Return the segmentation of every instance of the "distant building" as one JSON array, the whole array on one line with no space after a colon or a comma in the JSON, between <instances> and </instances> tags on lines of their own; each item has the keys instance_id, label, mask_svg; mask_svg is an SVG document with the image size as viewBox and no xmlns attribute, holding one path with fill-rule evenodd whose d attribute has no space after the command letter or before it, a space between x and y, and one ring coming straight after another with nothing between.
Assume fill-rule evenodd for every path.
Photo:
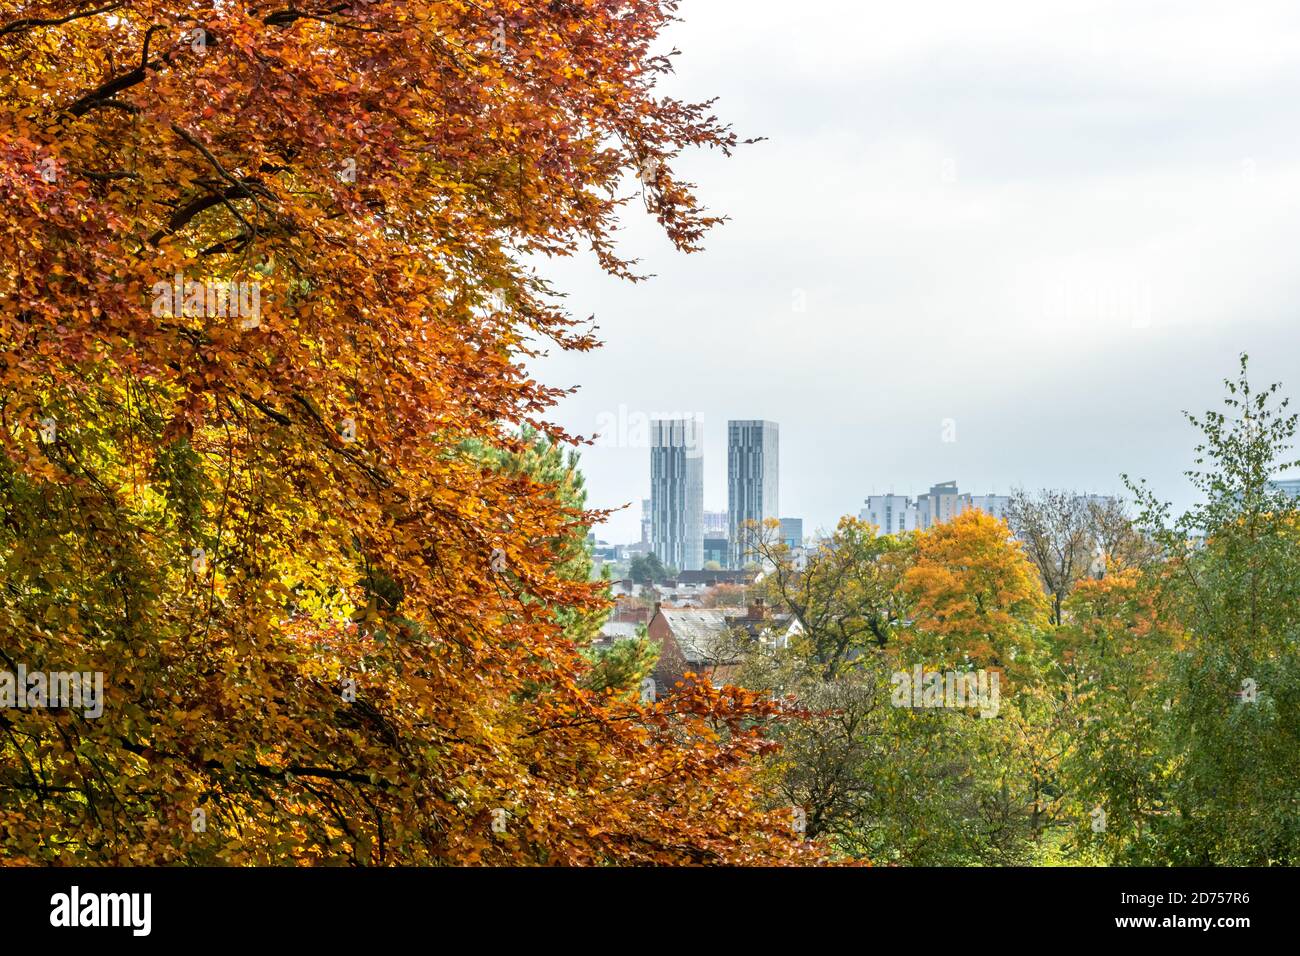
<instances>
[{"instance_id":1,"label":"distant building","mask_svg":"<svg viewBox=\"0 0 1300 956\"><path fill-rule=\"evenodd\" d=\"M780 518L780 536L783 543L792 550L801 547L803 543L803 523L801 518Z\"/></svg>"},{"instance_id":2,"label":"distant building","mask_svg":"<svg viewBox=\"0 0 1300 956\"><path fill-rule=\"evenodd\" d=\"M985 495L966 496L968 503L968 507L976 509L1001 520L1006 521L1011 501L1011 496L989 494Z\"/></svg>"},{"instance_id":3,"label":"distant building","mask_svg":"<svg viewBox=\"0 0 1300 956\"><path fill-rule=\"evenodd\" d=\"M933 485L929 491L913 500L903 495L874 495L867 497L859 514L860 519L876 526L880 534L896 534L907 531L922 531L950 521L968 510L977 510L1003 521L1007 521L1012 500L1011 496L994 494L976 495L960 492L954 480ZM1087 504L1106 506L1114 500L1111 496L1083 494L1076 498ZM1296 481L1297 494L1300 494L1300 481Z\"/></svg>"},{"instance_id":4,"label":"distant building","mask_svg":"<svg viewBox=\"0 0 1300 956\"><path fill-rule=\"evenodd\" d=\"M917 530L926 530L938 524L947 523L965 510L965 503L954 480L933 485L929 492L917 497Z\"/></svg>"},{"instance_id":5,"label":"distant building","mask_svg":"<svg viewBox=\"0 0 1300 956\"><path fill-rule=\"evenodd\" d=\"M602 626L597 639L602 643L609 644L619 640L633 640L637 638L640 624L633 622L608 620Z\"/></svg>"},{"instance_id":6,"label":"distant building","mask_svg":"<svg viewBox=\"0 0 1300 956\"><path fill-rule=\"evenodd\" d=\"M589 533L587 540L587 544L593 559L611 562L619 560L621 556L620 552L623 546L619 545L612 545L602 540L598 540L594 533Z\"/></svg>"},{"instance_id":7,"label":"distant building","mask_svg":"<svg viewBox=\"0 0 1300 956\"><path fill-rule=\"evenodd\" d=\"M703 540L703 561L705 565L716 561L721 568L726 568L730 559L729 546L729 539L724 536L718 537L706 535Z\"/></svg>"},{"instance_id":8,"label":"distant building","mask_svg":"<svg viewBox=\"0 0 1300 956\"><path fill-rule=\"evenodd\" d=\"M649 638L659 644L660 656L652 675L659 694L670 693L676 683L683 680L686 673L694 673L707 679L715 678L720 667L729 669L739 662L739 650L731 636L727 615L722 609L686 608L656 608L647 628Z\"/></svg>"},{"instance_id":9,"label":"distant building","mask_svg":"<svg viewBox=\"0 0 1300 956\"><path fill-rule=\"evenodd\" d=\"M615 546L615 560L621 562L629 561L638 556L648 554L652 551L651 545L647 542L637 542L632 544Z\"/></svg>"},{"instance_id":10,"label":"distant building","mask_svg":"<svg viewBox=\"0 0 1300 956\"><path fill-rule=\"evenodd\" d=\"M610 620L616 622L640 624L648 624L651 612L651 608L643 603L640 598L629 596L616 597L613 611Z\"/></svg>"},{"instance_id":11,"label":"distant building","mask_svg":"<svg viewBox=\"0 0 1300 956\"><path fill-rule=\"evenodd\" d=\"M742 657L746 638L756 638L777 646L785 646L793 635L803 630L790 615L775 615L758 599L745 608L673 608L660 605L654 610L647 629L649 637L660 644L660 657L653 674L657 693L667 694L689 671L719 686L734 676Z\"/></svg>"},{"instance_id":12,"label":"distant building","mask_svg":"<svg viewBox=\"0 0 1300 956\"><path fill-rule=\"evenodd\" d=\"M789 561L792 568L797 571L803 571L807 569L809 557L815 553L816 549L809 548L805 546L802 546L791 550L788 556Z\"/></svg>"},{"instance_id":13,"label":"distant building","mask_svg":"<svg viewBox=\"0 0 1300 956\"><path fill-rule=\"evenodd\" d=\"M779 428L778 423L760 420L733 420L728 422L728 508L731 567L740 568L752 560L752 546L742 533L748 522L762 523L766 519L779 518Z\"/></svg>"},{"instance_id":14,"label":"distant building","mask_svg":"<svg viewBox=\"0 0 1300 956\"><path fill-rule=\"evenodd\" d=\"M703 532L706 537L726 537L728 533L728 511L703 511Z\"/></svg>"},{"instance_id":15,"label":"distant building","mask_svg":"<svg viewBox=\"0 0 1300 956\"><path fill-rule=\"evenodd\" d=\"M1271 490L1284 492L1294 498L1300 499L1300 479L1288 479L1284 480L1269 481L1268 486Z\"/></svg>"},{"instance_id":16,"label":"distant building","mask_svg":"<svg viewBox=\"0 0 1300 956\"><path fill-rule=\"evenodd\" d=\"M879 534L896 534L917 529L917 507L907 496L890 494L888 495L872 495L865 499L865 507L859 512L859 518L877 527Z\"/></svg>"},{"instance_id":17,"label":"distant building","mask_svg":"<svg viewBox=\"0 0 1300 956\"><path fill-rule=\"evenodd\" d=\"M703 584L709 586L715 586L720 584L739 585L748 585L753 584L757 577L757 572L742 570L722 570L718 571L703 570L682 572L678 577L679 582L685 584Z\"/></svg>"},{"instance_id":18,"label":"distant building","mask_svg":"<svg viewBox=\"0 0 1300 956\"><path fill-rule=\"evenodd\" d=\"M665 565L680 570L699 570L703 563L703 537L702 528L703 494L702 428L699 419L656 419L651 422L651 539L654 552Z\"/></svg>"},{"instance_id":19,"label":"distant building","mask_svg":"<svg viewBox=\"0 0 1300 956\"><path fill-rule=\"evenodd\" d=\"M640 524L641 532L640 543L646 545L650 545L652 538L652 501L650 498L642 499L641 508L641 517Z\"/></svg>"},{"instance_id":20,"label":"distant building","mask_svg":"<svg viewBox=\"0 0 1300 956\"><path fill-rule=\"evenodd\" d=\"M609 586L609 593L611 597L617 599L623 597L633 597L638 595L644 590L645 586L638 584L630 579L625 578L612 580Z\"/></svg>"}]
</instances>

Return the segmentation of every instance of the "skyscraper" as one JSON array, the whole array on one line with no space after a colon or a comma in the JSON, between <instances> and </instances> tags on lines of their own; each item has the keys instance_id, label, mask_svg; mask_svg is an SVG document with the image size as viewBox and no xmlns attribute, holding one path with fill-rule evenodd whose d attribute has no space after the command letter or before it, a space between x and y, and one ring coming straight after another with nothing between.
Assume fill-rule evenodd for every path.
<instances>
[{"instance_id":1,"label":"skyscraper","mask_svg":"<svg viewBox=\"0 0 1300 956\"><path fill-rule=\"evenodd\" d=\"M752 561L750 544L743 537L742 530L748 522L759 522L779 516L779 428L777 423L760 420L734 420L728 422L728 502L730 545L732 554L731 567L740 569Z\"/></svg>"},{"instance_id":2,"label":"skyscraper","mask_svg":"<svg viewBox=\"0 0 1300 956\"><path fill-rule=\"evenodd\" d=\"M651 421L651 542L654 552L665 565L681 570L700 570L703 565L703 489L702 428L699 419L657 419Z\"/></svg>"}]
</instances>

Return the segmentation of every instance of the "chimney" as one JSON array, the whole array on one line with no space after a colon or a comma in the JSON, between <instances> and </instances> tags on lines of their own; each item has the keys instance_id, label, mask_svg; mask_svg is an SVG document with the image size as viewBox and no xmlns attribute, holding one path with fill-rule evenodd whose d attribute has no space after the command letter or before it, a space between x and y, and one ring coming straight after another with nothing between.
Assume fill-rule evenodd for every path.
<instances>
[{"instance_id":1,"label":"chimney","mask_svg":"<svg viewBox=\"0 0 1300 956\"><path fill-rule=\"evenodd\" d=\"M752 621L761 621L765 619L766 608L764 600L760 597L756 597L753 602L747 609L747 620Z\"/></svg>"},{"instance_id":2,"label":"chimney","mask_svg":"<svg viewBox=\"0 0 1300 956\"><path fill-rule=\"evenodd\" d=\"M655 601L653 611L651 615L651 621L655 617L659 615L662 605L660 601Z\"/></svg>"}]
</instances>

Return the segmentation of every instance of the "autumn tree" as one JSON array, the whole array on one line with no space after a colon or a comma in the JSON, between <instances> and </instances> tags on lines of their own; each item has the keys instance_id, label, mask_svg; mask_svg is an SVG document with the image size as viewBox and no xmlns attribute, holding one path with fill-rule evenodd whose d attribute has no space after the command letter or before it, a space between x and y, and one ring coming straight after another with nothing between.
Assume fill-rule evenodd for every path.
<instances>
[{"instance_id":1,"label":"autumn tree","mask_svg":"<svg viewBox=\"0 0 1300 956\"><path fill-rule=\"evenodd\" d=\"M708 589L700 598L701 607L712 608L742 608L748 606L751 595L762 592L761 586L757 587L739 584L718 584Z\"/></svg>"},{"instance_id":2,"label":"autumn tree","mask_svg":"<svg viewBox=\"0 0 1300 956\"><path fill-rule=\"evenodd\" d=\"M594 348L592 327L568 315L534 263L587 249L614 276L635 275L610 241L617 216L636 202L687 252L715 221L673 169L682 149L737 145L706 106L661 95L657 83L672 67L653 45L677 8L671 0L296 3L144 0L0 0L0 645L6 666L102 673L103 715L72 708L5 710L0 716L0 842L9 861L83 863L602 863L775 861L803 854L784 819L758 812L751 769L776 706L746 691L697 686L648 705L583 685L589 668L571 628L602 605L601 587L569 573L565 543L592 521L558 493L551 468L514 467L537 452L526 426L557 446L570 438L544 419L561 392L533 381L524 365L544 348Z\"/></svg>"},{"instance_id":3,"label":"autumn tree","mask_svg":"<svg viewBox=\"0 0 1300 956\"><path fill-rule=\"evenodd\" d=\"M1061 764L1066 802L1062 819L1072 818L1073 844L1080 853L1097 848L1107 860L1123 861L1134 845L1142 845L1154 821L1166 812L1166 786L1170 768L1164 743L1172 704L1165 689L1181 638L1163 579L1169 569L1154 565L1151 569L1123 568L1103 578L1082 581L1066 603L1067 624L1053 635L1060 679L1056 686L1072 725L1072 745Z\"/></svg>"},{"instance_id":4,"label":"autumn tree","mask_svg":"<svg viewBox=\"0 0 1300 956\"><path fill-rule=\"evenodd\" d=\"M929 653L917 631L915 597L948 608L963 599L925 589L938 583L938 562L948 559L958 571L980 547L946 553L934 546L925 551L918 535L880 535L867 523L846 516L820 548L797 563L770 524L754 540L765 570L762 586L769 601L799 625L786 642L755 642L745 655L738 682L793 702L809 716L773 730L780 747L764 766L774 807L788 804L801 810L808 834L826 842L836 852L855 859L918 865L1020 864L1030 859L1035 834L1051 826L1060 807L1059 792L1050 787L1063 740L1050 697L1021 712L1004 699L1002 714L909 706L893 693L898 674L922 658L932 671L943 656ZM1012 559L1005 566L985 558L991 578L1017 570L1020 592L1010 603L1018 613L1042 592L1001 524L1000 531L994 543ZM914 591L908 582L922 560L928 573ZM953 576L946 585L973 588L973 583ZM981 591L972 600L988 601Z\"/></svg>"},{"instance_id":5,"label":"autumn tree","mask_svg":"<svg viewBox=\"0 0 1300 956\"><path fill-rule=\"evenodd\" d=\"M483 456L490 467L515 477L524 476L547 492L557 505L568 513L570 522L563 532L548 542L551 553L548 563L557 577L575 585L590 580L593 565L588 537L593 515L587 511L585 481L579 467L579 453L571 448L566 452L563 447L530 425L525 425L519 435L520 447L514 450L473 441L469 446ZM559 604L554 611L567 636L580 646L589 645L609 613L605 606L587 609Z\"/></svg>"},{"instance_id":6,"label":"autumn tree","mask_svg":"<svg viewBox=\"0 0 1300 956\"><path fill-rule=\"evenodd\" d=\"M845 516L832 536L802 562L796 562L788 545L779 538L779 522L753 523L748 532L752 555L765 573L754 589L777 614L787 615L793 630L782 640L752 636L735 650L742 663L736 682L779 699L790 701L807 713L807 718L775 727L773 733L781 748L766 761L764 776L773 808L796 808L808 837L824 840L841 853L862 858L879 854L880 846L863 841L876 809L877 776L888 706L888 676L880 650L903 615L897 585L905 565L906 543L877 535L870 525Z\"/></svg>"},{"instance_id":7,"label":"autumn tree","mask_svg":"<svg viewBox=\"0 0 1300 956\"><path fill-rule=\"evenodd\" d=\"M629 695L634 693L640 698L642 681L652 674L660 654L660 646L648 638L645 625L637 625L636 637L617 640L607 646L596 646L589 649L588 655L592 661L592 666L583 679L583 684L598 693L615 692Z\"/></svg>"},{"instance_id":8,"label":"autumn tree","mask_svg":"<svg viewBox=\"0 0 1300 956\"><path fill-rule=\"evenodd\" d=\"M1089 510L1086 501L1080 496L1066 491L1044 490L1033 496L1021 488L1013 494L1006 515L1007 524L1024 546L1025 552L1038 571L1050 600L1052 624L1062 623L1062 606L1075 585L1087 575L1094 562L1095 547Z\"/></svg>"},{"instance_id":9,"label":"autumn tree","mask_svg":"<svg viewBox=\"0 0 1300 956\"><path fill-rule=\"evenodd\" d=\"M878 808L878 781L888 721L888 678L877 655L862 659L840 670L832 679L825 678L809 644L795 640L789 647L754 646L746 656L737 682L793 702L808 713L804 720L787 722L774 729L774 737L782 746L769 757L764 776L773 807L797 807L801 812L806 834L811 838L828 840L833 848L852 856L883 859L882 847L865 839L865 831L872 827Z\"/></svg>"},{"instance_id":10,"label":"autumn tree","mask_svg":"<svg viewBox=\"0 0 1300 956\"><path fill-rule=\"evenodd\" d=\"M770 521L752 533L754 555L768 569L763 581L764 594L771 604L788 610L801 627L800 641L809 645L809 654L820 668L824 679L831 680L867 649L886 647L907 614L906 596L900 587L910 559L911 545L906 538L877 535L874 527L852 516L842 517L834 533L801 563L793 561L788 546L779 538L779 522Z\"/></svg>"},{"instance_id":11,"label":"autumn tree","mask_svg":"<svg viewBox=\"0 0 1300 956\"><path fill-rule=\"evenodd\" d=\"M1150 541L1135 528L1123 501L1109 497L1104 498L1067 491L1047 489L1033 494L1021 489L1012 494L1006 515L1007 524L1024 546L1025 552L1038 571L1051 604L1051 622L1062 625L1064 603L1080 581L1105 574L1108 566L1135 566L1154 559L1155 553Z\"/></svg>"},{"instance_id":12,"label":"autumn tree","mask_svg":"<svg viewBox=\"0 0 1300 956\"><path fill-rule=\"evenodd\" d=\"M938 524L916 536L914 559L903 580L903 589L912 601L912 625L908 640L914 651L935 664L955 665L966 661L978 666L1008 667L1021 655L1021 669L1035 655L1048 608L1034 568L1004 522L977 510L967 510L949 522Z\"/></svg>"},{"instance_id":13,"label":"autumn tree","mask_svg":"<svg viewBox=\"0 0 1300 956\"><path fill-rule=\"evenodd\" d=\"M1129 503L1122 499L1113 497L1088 497L1086 504L1087 515L1094 547L1094 555L1100 565L1099 574L1104 574L1113 569L1149 567L1160 560L1159 546L1138 527L1130 510Z\"/></svg>"}]
</instances>

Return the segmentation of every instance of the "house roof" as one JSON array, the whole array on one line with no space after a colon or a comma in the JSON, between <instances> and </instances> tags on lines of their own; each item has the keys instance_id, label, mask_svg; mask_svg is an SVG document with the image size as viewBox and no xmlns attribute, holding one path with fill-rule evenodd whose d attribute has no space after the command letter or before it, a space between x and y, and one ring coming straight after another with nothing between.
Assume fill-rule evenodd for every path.
<instances>
[{"instance_id":1,"label":"house roof","mask_svg":"<svg viewBox=\"0 0 1300 956\"><path fill-rule=\"evenodd\" d=\"M660 612L669 626L685 660L689 663L715 662L729 634L729 619L722 609L681 609L660 608Z\"/></svg>"},{"instance_id":2,"label":"house roof","mask_svg":"<svg viewBox=\"0 0 1300 956\"><path fill-rule=\"evenodd\" d=\"M715 585L720 583L743 584L751 583L755 576L754 572L743 570L720 570L714 571L696 570L680 571L676 581L685 584L696 584Z\"/></svg>"},{"instance_id":3,"label":"house roof","mask_svg":"<svg viewBox=\"0 0 1300 956\"><path fill-rule=\"evenodd\" d=\"M633 639L637 637L637 629L640 625L635 622L608 621L600 628L600 636L607 640Z\"/></svg>"}]
</instances>

